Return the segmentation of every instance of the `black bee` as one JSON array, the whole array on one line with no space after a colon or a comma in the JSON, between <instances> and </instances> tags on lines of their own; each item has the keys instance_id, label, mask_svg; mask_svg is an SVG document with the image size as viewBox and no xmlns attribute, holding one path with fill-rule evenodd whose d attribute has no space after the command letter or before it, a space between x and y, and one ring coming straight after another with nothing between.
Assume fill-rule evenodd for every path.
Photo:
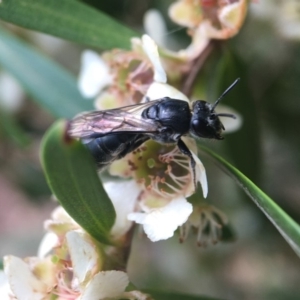
<instances>
[{"instance_id":1,"label":"black bee","mask_svg":"<svg viewBox=\"0 0 300 300\"><path fill-rule=\"evenodd\" d=\"M182 153L189 157L195 181L195 162L189 149L181 139L182 136L190 134L197 138L223 139L221 132L225 129L219 117L226 117L235 118L235 116L230 114L216 114L215 108L223 97L235 86L239 79L237 79L227 88L213 105L203 100L198 100L191 103L192 108L187 101L166 97L144 103L137 104L108 110L88 112L80 114L70 121L70 125L68 133L71 137L80 138L90 151L97 163L99 169L102 169L116 160L121 158L136 149L146 141L152 139L160 143L167 144L176 144Z\"/></svg>"}]
</instances>

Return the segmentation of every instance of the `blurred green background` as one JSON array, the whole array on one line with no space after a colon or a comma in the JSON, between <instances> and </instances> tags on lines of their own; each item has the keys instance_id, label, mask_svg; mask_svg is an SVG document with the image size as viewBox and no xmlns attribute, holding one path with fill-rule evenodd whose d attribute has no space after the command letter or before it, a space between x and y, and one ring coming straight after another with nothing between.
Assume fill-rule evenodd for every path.
<instances>
[{"instance_id":1,"label":"blurred green background","mask_svg":"<svg viewBox=\"0 0 300 300\"><path fill-rule=\"evenodd\" d=\"M206 141L202 142L225 157L252 180L284 209L296 221L300 223L300 13L282 9L283 1L261 1L252 4L245 24L237 36L219 46L209 58L199 76L199 85L203 85L207 100L214 101L235 78L241 77L241 82L223 101L241 113L244 123L239 132L228 134L223 142ZM171 240L152 243L139 233L135 238L128 269L131 280L138 288L157 288L205 295L222 299L300 299L300 260L273 226L236 185L233 181L207 159L200 157L208 172L209 194L207 201L226 213L238 239L232 243L222 243L204 248L196 247L196 237L192 235L184 244L180 244L175 236ZM39 143L44 133L54 120L52 116L32 100L13 78L0 67L0 255L13 254L22 257L35 254L43 232L42 224L57 204L52 200L39 161ZM170 33L166 38L186 46L189 40L185 31L169 20L167 10L171 1L140 1L128 0L94 1L84 1L139 32L143 33L143 16L148 9L157 8L164 16ZM77 76L80 66L80 54L86 47L2 22L0 26L30 44ZM285 29L289 21L293 30L293 36Z\"/></svg>"}]
</instances>

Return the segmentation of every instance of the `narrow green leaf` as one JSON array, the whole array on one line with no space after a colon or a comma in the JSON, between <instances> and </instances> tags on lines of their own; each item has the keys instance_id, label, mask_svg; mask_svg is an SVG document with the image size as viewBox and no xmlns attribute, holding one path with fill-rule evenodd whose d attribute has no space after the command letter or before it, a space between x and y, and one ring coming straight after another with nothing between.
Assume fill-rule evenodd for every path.
<instances>
[{"instance_id":1,"label":"narrow green leaf","mask_svg":"<svg viewBox=\"0 0 300 300\"><path fill-rule=\"evenodd\" d=\"M109 243L109 232L115 220L115 213L114 208L103 187L97 174L94 161L89 153L79 141L72 140L66 136L66 122L62 121L57 121L48 131L43 139L41 149L41 159L48 183L52 191L60 203L71 216L77 222L92 236L99 241L103 243Z\"/></svg>"},{"instance_id":2,"label":"narrow green leaf","mask_svg":"<svg viewBox=\"0 0 300 300\"><path fill-rule=\"evenodd\" d=\"M147 289L143 291L149 294L156 300L221 300L219 299L218 299L206 296L200 296L184 294L180 293L172 292L159 291L150 289Z\"/></svg>"},{"instance_id":3,"label":"narrow green leaf","mask_svg":"<svg viewBox=\"0 0 300 300\"><path fill-rule=\"evenodd\" d=\"M204 146L200 146L199 150L205 153L212 159L231 177L239 184L246 193L262 211L277 229L300 258L300 226L287 214L269 197L261 190L249 179L238 170L227 162L222 158Z\"/></svg>"},{"instance_id":4,"label":"narrow green leaf","mask_svg":"<svg viewBox=\"0 0 300 300\"><path fill-rule=\"evenodd\" d=\"M63 0L2 0L0 3L0 18L8 22L30 29L39 31L65 39L90 46L94 46L103 49L110 49L115 47L129 49L130 47L130 37L140 35L122 25L103 13L94 9L83 3L77 1Z\"/></svg>"},{"instance_id":5,"label":"narrow green leaf","mask_svg":"<svg viewBox=\"0 0 300 300\"><path fill-rule=\"evenodd\" d=\"M0 65L15 77L35 100L56 117L70 118L83 111L92 109L92 103L81 96L78 90L76 80L68 72L27 45L5 31L0 29Z\"/></svg>"}]
</instances>

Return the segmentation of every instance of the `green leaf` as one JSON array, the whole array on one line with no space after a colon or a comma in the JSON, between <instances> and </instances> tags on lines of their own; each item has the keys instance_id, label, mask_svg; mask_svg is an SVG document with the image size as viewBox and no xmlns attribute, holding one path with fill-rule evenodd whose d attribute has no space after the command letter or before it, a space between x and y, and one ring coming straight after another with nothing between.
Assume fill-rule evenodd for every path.
<instances>
[{"instance_id":1,"label":"green leaf","mask_svg":"<svg viewBox=\"0 0 300 300\"><path fill-rule=\"evenodd\" d=\"M114 223L115 217L116 216L113 205L105 192L97 174L94 161L92 157L83 145L78 141L70 139L66 134L66 122L59 120L48 131L43 139L41 149L41 159L48 183L52 191L60 203L75 221L81 225L87 232L97 240L103 243L110 243L109 238L109 232Z\"/></svg>"},{"instance_id":2,"label":"green leaf","mask_svg":"<svg viewBox=\"0 0 300 300\"><path fill-rule=\"evenodd\" d=\"M231 177L239 184L246 193L261 210L267 217L277 229L300 258L300 226L288 215L269 197L261 190L249 179L238 170L227 162L222 158L207 148L200 145L199 150L206 154L214 161Z\"/></svg>"},{"instance_id":3,"label":"green leaf","mask_svg":"<svg viewBox=\"0 0 300 300\"><path fill-rule=\"evenodd\" d=\"M140 35L115 21L103 13L94 9L83 3L77 1L63 0L2 0L0 3L0 18L8 22L30 29L39 31L65 39L90 46L94 46L103 49L110 49L114 47L130 49L130 37Z\"/></svg>"},{"instance_id":4,"label":"green leaf","mask_svg":"<svg viewBox=\"0 0 300 300\"><path fill-rule=\"evenodd\" d=\"M147 289L143 291L149 294L156 300L221 300L215 298L204 296L189 295L180 293L172 292L159 291L155 290Z\"/></svg>"},{"instance_id":5,"label":"green leaf","mask_svg":"<svg viewBox=\"0 0 300 300\"><path fill-rule=\"evenodd\" d=\"M83 111L92 109L92 103L83 98L79 93L75 79L65 70L10 34L0 29L0 65L15 77L34 99L56 117L70 118Z\"/></svg>"}]
</instances>

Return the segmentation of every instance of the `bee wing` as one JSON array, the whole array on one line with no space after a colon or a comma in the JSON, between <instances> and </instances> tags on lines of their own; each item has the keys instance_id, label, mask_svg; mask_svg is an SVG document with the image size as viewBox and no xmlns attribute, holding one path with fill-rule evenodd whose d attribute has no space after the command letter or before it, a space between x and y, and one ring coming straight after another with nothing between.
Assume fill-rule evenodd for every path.
<instances>
[{"instance_id":1,"label":"bee wing","mask_svg":"<svg viewBox=\"0 0 300 300\"><path fill-rule=\"evenodd\" d=\"M150 107L159 100L156 100L145 103L128 106L115 109L83 113L75 117L70 123L69 136L77 138L94 138L113 133L153 133L157 132L158 124L154 120L142 118L142 113L146 108Z\"/></svg>"}]
</instances>

